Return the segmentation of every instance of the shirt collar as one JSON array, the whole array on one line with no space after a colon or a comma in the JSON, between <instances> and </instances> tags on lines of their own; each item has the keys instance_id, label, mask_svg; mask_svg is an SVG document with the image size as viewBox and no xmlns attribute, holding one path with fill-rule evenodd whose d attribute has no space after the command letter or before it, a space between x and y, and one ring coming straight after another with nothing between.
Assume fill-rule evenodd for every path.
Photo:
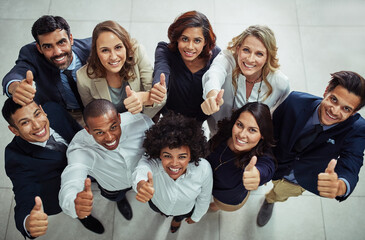
<instances>
[{"instance_id":1,"label":"shirt collar","mask_svg":"<svg viewBox=\"0 0 365 240\"><path fill-rule=\"evenodd\" d=\"M319 116L319 110L320 104L319 104L313 114L309 120L309 123L312 125L321 124L322 128L323 126L323 131L325 131L337 125L338 123L331 125L323 125L320 123Z\"/></svg>"},{"instance_id":2,"label":"shirt collar","mask_svg":"<svg viewBox=\"0 0 365 240\"><path fill-rule=\"evenodd\" d=\"M30 143L38 146L45 147L47 143L48 140L47 140L43 142L28 142ZM48 136L52 136L53 135L55 131L50 127L49 126L50 135Z\"/></svg>"},{"instance_id":3,"label":"shirt collar","mask_svg":"<svg viewBox=\"0 0 365 240\"><path fill-rule=\"evenodd\" d=\"M68 67L67 70L71 70L72 71L76 69L77 63L79 60L76 54L72 51L72 53L73 59L71 63ZM64 71L63 69L62 73Z\"/></svg>"}]
</instances>

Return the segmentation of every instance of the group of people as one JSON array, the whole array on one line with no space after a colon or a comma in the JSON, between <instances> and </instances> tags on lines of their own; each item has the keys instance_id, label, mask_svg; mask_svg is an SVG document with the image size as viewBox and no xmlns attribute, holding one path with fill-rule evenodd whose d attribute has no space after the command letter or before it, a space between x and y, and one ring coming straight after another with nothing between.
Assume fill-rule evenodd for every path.
<instances>
[{"instance_id":1,"label":"group of people","mask_svg":"<svg viewBox=\"0 0 365 240\"><path fill-rule=\"evenodd\" d=\"M5 150L5 170L12 182L16 201L15 212L16 227L26 237L33 238L46 234L49 216L62 212L78 220L88 229L99 234L105 232L102 223L92 216L93 202L91 182L95 182L103 197L116 202L118 210L129 221L134 215L125 193L133 188L137 200L148 204L152 210L172 219L170 230L176 232L184 219L189 224L198 222L208 210L234 211L240 209L248 199L251 190L255 190L261 185L273 180L273 189L267 194L257 217L257 224L262 227L270 220L274 204L302 194L306 190L323 197L345 200L355 188L362 163L365 144L365 120L356 112L365 105L365 79L351 70L333 73L322 98L300 92L290 92L288 79L279 69L275 36L270 27L258 25L250 26L232 40L225 51L216 46L216 37L206 15L196 11L189 11L177 17L168 30L169 43L161 42L156 47L154 68L149 61L144 48L116 21L105 21L96 25L90 39L74 39L67 23L62 17L45 15L33 23L32 32L35 41L21 48L16 64L3 79L3 90L9 97L4 104L2 113L15 137ZM201 125L206 120L212 137L207 141Z\"/></svg>"}]
</instances>

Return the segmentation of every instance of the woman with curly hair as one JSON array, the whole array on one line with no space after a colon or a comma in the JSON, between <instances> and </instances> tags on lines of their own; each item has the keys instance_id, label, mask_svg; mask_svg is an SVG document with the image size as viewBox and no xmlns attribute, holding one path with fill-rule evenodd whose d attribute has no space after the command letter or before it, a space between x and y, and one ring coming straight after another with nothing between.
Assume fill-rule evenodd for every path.
<instances>
[{"instance_id":1,"label":"woman with curly hair","mask_svg":"<svg viewBox=\"0 0 365 240\"><path fill-rule=\"evenodd\" d=\"M211 198L213 180L211 168L208 162L204 158L207 152L207 142L200 124L194 119L186 118L179 114L168 113L162 117L158 123L146 131L146 138L143 145L146 151L146 155L140 161L133 174L133 187L137 194L136 199L144 203L148 201L150 207L155 211L161 213L167 217L173 216L170 229L173 233L177 231L181 225L181 221L185 218L187 223L191 224L199 221L208 210Z\"/></svg>"},{"instance_id":2,"label":"woman with curly hair","mask_svg":"<svg viewBox=\"0 0 365 240\"><path fill-rule=\"evenodd\" d=\"M165 74L168 93L166 103L164 110L171 110L176 113L180 113L185 116L194 118L201 122L201 123L209 117L203 113L200 105L204 100L202 97L203 90L202 85L202 77L220 51L220 48L216 46L216 38L211 25L207 17L203 14L197 11L190 11L184 13L176 18L174 22L168 27L168 33L169 43L163 42L159 42L156 49L155 54L154 76L153 85L160 85L161 74ZM163 96L163 93L153 90L151 92L151 96Z\"/></svg>"},{"instance_id":3,"label":"woman with curly hair","mask_svg":"<svg viewBox=\"0 0 365 240\"><path fill-rule=\"evenodd\" d=\"M213 197L214 201L209 207L214 211L220 209L226 211L233 211L237 210L243 206L248 198L250 190L256 190L258 186L270 181L273 176L275 169L275 161L271 149L274 144L273 133L273 127L270 112L268 106L264 104L256 102L252 102L245 105L233 113L230 119L225 119L219 122L219 132L209 141L211 153L207 158L210 163L213 170Z\"/></svg>"},{"instance_id":4,"label":"woman with curly hair","mask_svg":"<svg viewBox=\"0 0 365 240\"><path fill-rule=\"evenodd\" d=\"M130 38L129 33L115 21L105 21L96 25L93 31L92 40L91 53L87 64L77 71L77 85L80 96L84 106L95 99L106 99L112 102L120 113L128 111L134 114L138 113L142 111L151 118L162 108L164 101L155 104L150 98L150 92L152 81L152 68L145 51L142 45L138 44L136 40Z\"/></svg>"},{"instance_id":5,"label":"woman with curly hair","mask_svg":"<svg viewBox=\"0 0 365 240\"><path fill-rule=\"evenodd\" d=\"M266 26L258 25L254 25L249 27L240 34L232 39L227 48L218 55L212 64L211 68L207 71L203 77L203 96L205 100L201 105L203 112L208 115L213 115L208 120L208 124L213 135L217 130L216 122L230 116L233 110L241 107L248 102L262 102L269 106L271 112L284 100L289 93L289 82L287 77L279 69L279 64L277 54L277 48L275 36L272 30Z\"/></svg>"}]
</instances>

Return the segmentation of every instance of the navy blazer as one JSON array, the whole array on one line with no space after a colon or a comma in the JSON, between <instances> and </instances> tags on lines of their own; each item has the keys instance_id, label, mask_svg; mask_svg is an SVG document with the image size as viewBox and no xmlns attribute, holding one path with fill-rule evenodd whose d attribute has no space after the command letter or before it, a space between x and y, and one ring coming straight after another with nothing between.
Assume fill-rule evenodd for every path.
<instances>
[{"instance_id":1,"label":"navy blazer","mask_svg":"<svg viewBox=\"0 0 365 240\"><path fill-rule=\"evenodd\" d=\"M26 141L19 136L15 136L12 141L5 149L5 169L8 176L12 181L16 204L15 209L15 220L17 229L26 237L26 234L23 225L24 218L31 212L35 204L34 198L38 195L41 199L43 204L44 212L50 215L56 214L62 211L59 205L58 196L61 183L61 175L67 164L66 152L63 153L32 144ZM43 108L47 115L50 122L50 127L63 137L69 143L73 137L81 128L69 114L58 104L51 102L44 105Z\"/></svg>"},{"instance_id":2,"label":"navy blazer","mask_svg":"<svg viewBox=\"0 0 365 240\"><path fill-rule=\"evenodd\" d=\"M61 94L64 90L60 75L60 70L52 64L48 62L46 58L37 50L36 43L34 42L26 45L21 48L16 64L3 79L2 84L4 93L6 93L6 85L12 80L16 79L20 80L24 79L28 70L32 71L36 85L36 94L35 99L37 103L42 104L52 101L60 104L66 108L66 103ZM74 45L72 46L72 50L79 58L82 64L84 65L89 57L91 45L91 37L86 39L74 39Z\"/></svg>"},{"instance_id":3,"label":"navy blazer","mask_svg":"<svg viewBox=\"0 0 365 240\"><path fill-rule=\"evenodd\" d=\"M279 179L288 174L294 168L294 174L297 181L303 188L315 194L319 195L317 188L318 174L325 171L331 159L338 159L335 171L339 176L337 177L346 179L350 185L350 193L353 191L358 181L358 176L363 160L363 154L365 146L365 120L357 113L346 120L320 134L309 147L299 154L293 150L293 146L308 120L321 102L323 99L306 93L296 92L292 92L287 98L275 111L273 115L273 119L275 139L278 140L277 145L273 150L275 156L278 162L278 167L274 175L274 180ZM335 198L340 201L344 201L348 196Z\"/></svg>"}]
</instances>

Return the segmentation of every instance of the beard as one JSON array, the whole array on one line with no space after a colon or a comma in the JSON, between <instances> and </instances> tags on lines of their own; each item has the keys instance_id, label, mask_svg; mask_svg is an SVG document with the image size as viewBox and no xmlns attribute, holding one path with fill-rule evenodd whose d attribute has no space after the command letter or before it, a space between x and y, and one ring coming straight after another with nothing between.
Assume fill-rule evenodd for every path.
<instances>
[{"instance_id":1,"label":"beard","mask_svg":"<svg viewBox=\"0 0 365 240\"><path fill-rule=\"evenodd\" d=\"M67 69L67 67L71 64L72 60L72 51L70 50L71 51L67 52L61 54L57 56L54 56L47 60L51 63L51 64L58 68L58 69L63 70ZM64 57L66 58L66 61L63 63L59 63L55 60L58 58L61 58Z\"/></svg>"}]
</instances>

